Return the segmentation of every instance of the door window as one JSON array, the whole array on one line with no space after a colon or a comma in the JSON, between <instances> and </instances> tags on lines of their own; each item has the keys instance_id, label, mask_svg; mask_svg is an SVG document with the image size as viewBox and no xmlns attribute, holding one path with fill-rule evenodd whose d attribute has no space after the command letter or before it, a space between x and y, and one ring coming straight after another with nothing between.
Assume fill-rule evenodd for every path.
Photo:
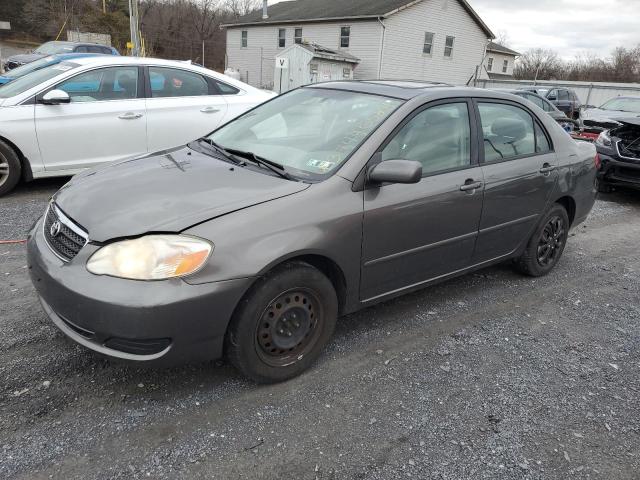
<instances>
[{"instance_id":1,"label":"door window","mask_svg":"<svg viewBox=\"0 0 640 480\"><path fill-rule=\"evenodd\" d=\"M539 97L535 95L527 94L523 94L524 98L525 98L533 103L539 107L544 109L544 104L543 100Z\"/></svg>"},{"instance_id":2,"label":"door window","mask_svg":"<svg viewBox=\"0 0 640 480\"><path fill-rule=\"evenodd\" d=\"M240 90L225 83L221 82L217 80L213 80L213 81L222 95L234 95L239 94Z\"/></svg>"},{"instance_id":3,"label":"door window","mask_svg":"<svg viewBox=\"0 0 640 480\"><path fill-rule=\"evenodd\" d=\"M196 73L178 69L158 67L149 67L152 98L180 97L197 96L204 96L209 95L209 86L204 77Z\"/></svg>"},{"instance_id":4,"label":"door window","mask_svg":"<svg viewBox=\"0 0 640 480\"><path fill-rule=\"evenodd\" d=\"M569 92L566 90L559 90L558 93L558 100L561 101L567 101L570 99L569 96Z\"/></svg>"},{"instance_id":5,"label":"door window","mask_svg":"<svg viewBox=\"0 0 640 480\"><path fill-rule=\"evenodd\" d=\"M60 84L55 87L68 93L72 103L133 99L138 97L138 67L111 67L94 70L77 75Z\"/></svg>"},{"instance_id":6,"label":"door window","mask_svg":"<svg viewBox=\"0 0 640 480\"><path fill-rule=\"evenodd\" d=\"M533 117L526 111L513 105L483 102L478 104L480 114L484 144L484 152L485 162L500 161L528 155L536 154L536 136Z\"/></svg>"},{"instance_id":7,"label":"door window","mask_svg":"<svg viewBox=\"0 0 640 480\"><path fill-rule=\"evenodd\" d=\"M428 175L439 172L470 166L470 125L468 108L466 102L462 102L435 106L422 111L410 120L394 137L382 151L382 160L402 159L418 161L423 165L423 174Z\"/></svg>"}]
</instances>

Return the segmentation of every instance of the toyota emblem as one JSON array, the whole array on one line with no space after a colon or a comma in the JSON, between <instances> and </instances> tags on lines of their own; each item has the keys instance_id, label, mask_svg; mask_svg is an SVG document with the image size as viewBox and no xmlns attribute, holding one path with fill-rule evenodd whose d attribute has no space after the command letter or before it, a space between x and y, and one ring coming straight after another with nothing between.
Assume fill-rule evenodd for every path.
<instances>
[{"instance_id":1,"label":"toyota emblem","mask_svg":"<svg viewBox=\"0 0 640 480\"><path fill-rule=\"evenodd\" d=\"M50 234L52 237L56 237L60 232L62 227L60 222L59 221L55 221L51 226L50 229Z\"/></svg>"}]
</instances>

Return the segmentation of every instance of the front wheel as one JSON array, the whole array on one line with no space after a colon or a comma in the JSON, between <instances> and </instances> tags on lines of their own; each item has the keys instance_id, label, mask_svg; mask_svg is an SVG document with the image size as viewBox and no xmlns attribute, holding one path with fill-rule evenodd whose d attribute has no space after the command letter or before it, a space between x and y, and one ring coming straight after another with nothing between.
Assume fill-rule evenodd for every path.
<instances>
[{"instance_id":1,"label":"front wheel","mask_svg":"<svg viewBox=\"0 0 640 480\"><path fill-rule=\"evenodd\" d=\"M537 277L545 275L551 271L558 262L562 255L567 242L570 225L566 208L556 203L547 213L538 227L529 240L526 248L523 254L516 262L517 268L522 272L528 275Z\"/></svg>"},{"instance_id":2,"label":"front wheel","mask_svg":"<svg viewBox=\"0 0 640 480\"><path fill-rule=\"evenodd\" d=\"M13 149L3 141L0 141L0 196L1 196L11 191L17 184L21 176L21 165L19 157Z\"/></svg>"},{"instance_id":3,"label":"front wheel","mask_svg":"<svg viewBox=\"0 0 640 480\"><path fill-rule=\"evenodd\" d=\"M227 332L225 349L228 360L247 377L259 383L275 383L295 377L311 366L321 353L332 334L336 323L338 308L337 296L332 284L326 276L312 266L302 262L295 262L281 266L260 279L240 303Z\"/></svg>"}]
</instances>

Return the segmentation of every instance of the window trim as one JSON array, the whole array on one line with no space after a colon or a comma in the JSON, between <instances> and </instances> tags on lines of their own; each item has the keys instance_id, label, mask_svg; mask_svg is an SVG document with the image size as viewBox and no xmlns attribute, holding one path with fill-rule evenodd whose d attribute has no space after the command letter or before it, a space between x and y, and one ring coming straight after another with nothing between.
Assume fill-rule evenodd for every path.
<instances>
[{"instance_id":1,"label":"window trim","mask_svg":"<svg viewBox=\"0 0 640 480\"><path fill-rule=\"evenodd\" d=\"M422 54L425 56L432 56L435 42L435 33L433 32L425 32L425 36L424 37ZM430 43L427 42L427 35L431 35ZM429 52L425 52L425 48L428 44L429 46Z\"/></svg>"},{"instance_id":2,"label":"window trim","mask_svg":"<svg viewBox=\"0 0 640 480\"><path fill-rule=\"evenodd\" d=\"M445 59L452 59L453 57L454 50L455 44L455 38L457 37L450 35L446 35L445 38L444 52L443 53ZM452 39L451 47L447 46L447 41L449 38ZM450 54L448 55L446 54L447 50L447 48L450 48Z\"/></svg>"},{"instance_id":3,"label":"window trim","mask_svg":"<svg viewBox=\"0 0 640 480\"><path fill-rule=\"evenodd\" d=\"M494 57L488 57L487 64L487 71L490 72L492 71L494 61Z\"/></svg>"},{"instance_id":4,"label":"window trim","mask_svg":"<svg viewBox=\"0 0 640 480\"><path fill-rule=\"evenodd\" d=\"M478 158L480 166L487 165L491 165L529 158L538 157L555 153L555 146L552 138L544 125L532 111L528 106L515 102L507 100L487 97L476 97L472 99L476 119L477 135ZM503 104L514 107L520 108L526 112L531 116L534 123L539 125L540 129L546 137L549 144L550 150L544 153L538 152L531 154L524 154L503 159L486 162L484 156L484 135L482 129L482 123L479 108L479 103L488 103ZM534 139L534 148L537 148L537 138Z\"/></svg>"},{"instance_id":5,"label":"window trim","mask_svg":"<svg viewBox=\"0 0 640 480\"><path fill-rule=\"evenodd\" d=\"M286 39L287 29L285 28L278 28L277 43L277 45L278 49L282 49L286 48ZM280 44L282 40L282 47ZM284 34L281 36L282 32Z\"/></svg>"},{"instance_id":6,"label":"window trim","mask_svg":"<svg viewBox=\"0 0 640 480\"><path fill-rule=\"evenodd\" d=\"M503 60L502 73L507 73L508 71L509 60L507 59L505 59Z\"/></svg>"},{"instance_id":7,"label":"window trim","mask_svg":"<svg viewBox=\"0 0 640 480\"><path fill-rule=\"evenodd\" d=\"M481 166L478 147L478 128L476 115L474 115L474 106L471 98L467 97L453 97L444 99L434 100L421 105L408 114L394 129L377 148L374 154L367 163L364 169L365 173L372 167L382 162L381 157L383 151L402 129L418 115L427 109L443 105L465 103L467 107L469 119L470 137L470 161L469 165L432 172L423 173L422 179L444 174L471 169Z\"/></svg>"},{"instance_id":8,"label":"window trim","mask_svg":"<svg viewBox=\"0 0 640 480\"><path fill-rule=\"evenodd\" d=\"M303 36L304 32L303 27L294 27L294 45L297 44L302 44L303 42L304 37ZM299 29L300 33L300 35L299 38L296 34ZM297 40L299 39L300 41L298 42Z\"/></svg>"},{"instance_id":9,"label":"window trim","mask_svg":"<svg viewBox=\"0 0 640 480\"><path fill-rule=\"evenodd\" d=\"M248 30L244 29L246 30L241 30L241 43L240 47L241 49L245 49L248 48Z\"/></svg>"},{"instance_id":10,"label":"window trim","mask_svg":"<svg viewBox=\"0 0 640 480\"><path fill-rule=\"evenodd\" d=\"M340 28L339 33L339 48L343 49L347 49L350 48L351 30L351 25L342 25L338 28ZM347 28L349 30L349 34L347 36L343 36L342 34L342 30L343 28ZM342 44L342 40L343 38L347 38L347 46L343 46Z\"/></svg>"}]
</instances>

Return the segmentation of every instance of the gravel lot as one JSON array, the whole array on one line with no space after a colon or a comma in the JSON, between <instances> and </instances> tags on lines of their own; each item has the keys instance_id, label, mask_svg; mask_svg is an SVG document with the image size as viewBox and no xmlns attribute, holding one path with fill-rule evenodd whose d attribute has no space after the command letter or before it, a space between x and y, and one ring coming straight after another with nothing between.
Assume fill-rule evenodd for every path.
<instances>
[{"instance_id":1,"label":"gravel lot","mask_svg":"<svg viewBox=\"0 0 640 480\"><path fill-rule=\"evenodd\" d=\"M27 276L24 245L0 245L0 478L97 478L195 478L388 479L405 478L464 479L638 479L640 470L640 250L640 194L624 191L599 199L590 220L575 230L558 269L544 279L523 278L506 266L487 269L343 318L328 351L311 371L289 383L265 387L248 383L226 365L212 363L169 370L145 370L110 362L67 341L43 315ZM65 180L55 180L24 186L0 201L0 240L23 238L30 224L43 212L47 199Z\"/></svg>"}]
</instances>

